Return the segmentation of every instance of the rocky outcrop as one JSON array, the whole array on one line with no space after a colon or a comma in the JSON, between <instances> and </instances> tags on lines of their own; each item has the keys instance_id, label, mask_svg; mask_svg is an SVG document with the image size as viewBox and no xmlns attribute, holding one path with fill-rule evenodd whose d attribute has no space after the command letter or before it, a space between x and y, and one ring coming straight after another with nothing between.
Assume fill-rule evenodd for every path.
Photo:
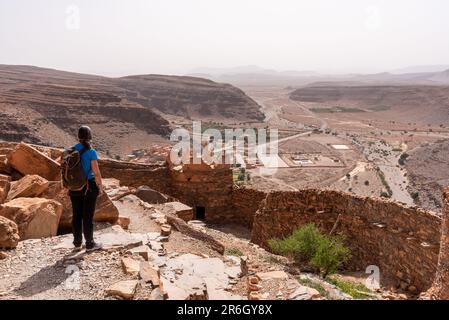
<instances>
[{"instance_id":1,"label":"rocky outcrop","mask_svg":"<svg viewBox=\"0 0 449 320\"><path fill-rule=\"evenodd\" d=\"M38 175L50 181L55 181L60 180L60 167L58 163L41 152L27 144L21 142L8 156L8 164L19 172L24 175Z\"/></svg>"},{"instance_id":2,"label":"rocky outcrop","mask_svg":"<svg viewBox=\"0 0 449 320\"><path fill-rule=\"evenodd\" d=\"M11 249L15 248L20 240L18 228L16 223L13 221L2 216L0 216L0 248Z\"/></svg>"},{"instance_id":3,"label":"rocky outcrop","mask_svg":"<svg viewBox=\"0 0 449 320\"><path fill-rule=\"evenodd\" d=\"M19 198L11 201L0 206L0 215L13 221L18 225L20 240L31 239L39 239L39 238L55 236L57 233L59 222L62 212L62 205L57 201L40 198Z\"/></svg>"},{"instance_id":4,"label":"rocky outcrop","mask_svg":"<svg viewBox=\"0 0 449 320\"><path fill-rule=\"evenodd\" d=\"M23 197L36 197L40 195L47 188L49 184L48 180L45 179L37 175L27 175L15 183L14 183L10 190L8 194L7 201L14 200L12 199Z\"/></svg>"}]
</instances>

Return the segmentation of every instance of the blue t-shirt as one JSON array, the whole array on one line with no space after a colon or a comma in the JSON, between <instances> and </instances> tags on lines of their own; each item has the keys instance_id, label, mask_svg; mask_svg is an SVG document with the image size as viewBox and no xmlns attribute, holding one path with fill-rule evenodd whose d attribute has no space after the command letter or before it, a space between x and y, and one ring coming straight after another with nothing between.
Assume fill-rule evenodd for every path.
<instances>
[{"instance_id":1,"label":"blue t-shirt","mask_svg":"<svg viewBox=\"0 0 449 320\"><path fill-rule=\"evenodd\" d=\"M91 148L83 153L81 156L81 162L85 176L89 180L94 178L94 173L91 167L91 161L94 160L98 160L98 158L96 150ZM75 145L75 150L80 151L85 147L81 144L79 143Z\"/></svg>"}]
</instances>

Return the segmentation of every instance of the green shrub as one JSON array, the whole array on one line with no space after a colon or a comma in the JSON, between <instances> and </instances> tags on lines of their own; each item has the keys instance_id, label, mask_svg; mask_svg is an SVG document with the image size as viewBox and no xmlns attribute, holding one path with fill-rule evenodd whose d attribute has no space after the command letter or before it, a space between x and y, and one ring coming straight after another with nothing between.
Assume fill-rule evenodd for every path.
<instances>
[{"instance_id":1,"label":"green shrub","mask_svg":"<svg viewBox=\"0 0 449 320\"><path fill-rule=\"evenodd\" d=\"M308 224L298 229L291 235L283 239L279 239L277 238L269 240L268 243L269 247L275 252L279 254L293 258L296 262L300 263L307 262L315 255L318 245L322 236L316 227L312 224Z\"/></svg>"},{"instance_id":2,"label":"green shrub","mask_svg":"<svg viewBox=\"0 0 449 320\"><path fill-rule=\"evenodd\" d=\"M332 284L339 288L340 290L356 299L371 299L373 298L373 294L371 290L369 289L364 285L360 283L356 283L334 277L330 277L326 280Z\"/></svg>"},{"instance_id":3,"label":"green shrub","mask_svg":"<svg viewBox=\"0 0 449 320\"><path fill-rule=\"evenodd\" d=\"M346 248L341 237L337 236L331 236L323 234L318 230L314 224L307 224L293 232L293 234L283 239L274 238L268 241L269 247L276 253L293 258L298 263L305 263L318 271L325 277L329 274L334 273L349 257L349 249Z\"/></svg>"},{"instance_id":4,"label":"green shrub","mask_svg":"<svg viewBox=\"0 0 449 320\"><path fill-rule=\"evenodd\" d=\"M321 275L326 279L327 275L335 273L341 265L347 261L349 257L349 250L343 243L342 239L339 237L323 237L318 246L317 250L315 254L310 261L311 266L320 270Z\"/></svg>"}]
</instances>

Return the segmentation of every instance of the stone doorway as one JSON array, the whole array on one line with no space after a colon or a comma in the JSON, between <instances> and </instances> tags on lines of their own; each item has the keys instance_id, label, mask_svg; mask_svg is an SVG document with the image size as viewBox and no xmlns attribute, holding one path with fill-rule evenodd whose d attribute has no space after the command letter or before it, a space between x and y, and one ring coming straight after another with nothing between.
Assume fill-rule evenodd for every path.
<instances>
[{"instance_id":1,"label":"stone doorway","mask_svg":"<svg viewBox=\"0 0 449 320\"><path fill-rule=\"evenodd\" d=\"M196 206L195 209L195 220L205 220L206 216L205 207L201 206Z\"/></svg>"}]
</instances>

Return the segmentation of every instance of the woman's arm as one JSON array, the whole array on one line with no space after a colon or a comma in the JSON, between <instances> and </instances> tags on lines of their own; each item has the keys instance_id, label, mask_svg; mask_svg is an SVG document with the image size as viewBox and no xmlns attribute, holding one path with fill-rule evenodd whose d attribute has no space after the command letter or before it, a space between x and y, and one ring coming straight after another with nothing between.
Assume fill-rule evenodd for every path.
<instances>
[{"instance_id":1,"label":"woman's arm","mask_svg":"<svg viewBox=\"0 0 449 320\"><path fill-rule=\"evenodd\" d=\"M101 173L98 165L98 161L96 160L91 160L91 166L94 173L96 183L100 191L100 195L103 192L102 179Z\"/></svg>"}]
</instances>

